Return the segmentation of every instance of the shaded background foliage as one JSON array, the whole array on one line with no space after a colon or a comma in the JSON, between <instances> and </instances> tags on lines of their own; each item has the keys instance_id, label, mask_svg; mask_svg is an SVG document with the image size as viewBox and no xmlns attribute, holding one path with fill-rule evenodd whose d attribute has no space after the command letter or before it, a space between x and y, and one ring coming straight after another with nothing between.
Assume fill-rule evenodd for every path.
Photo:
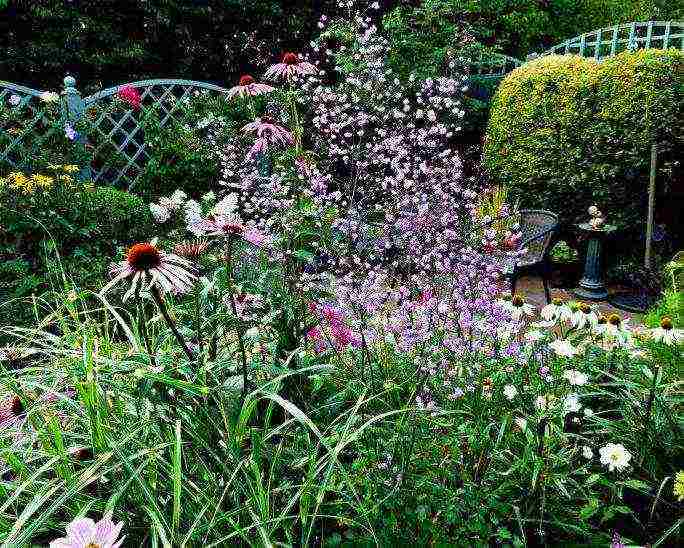
<instances>
[{"instance_id":1,"label":"shaded background foliage","mask_svg":"<svg viewBox=\"0 0 684 548\"><path fill-rule=\"evenodd\" d=\"M41 89L60 88L65 71L77 76L82 90L87 92L126 81L156 77L180 77L226 84L232 82L240 73L261 68L284 50L299 49L312 38L319 15L333 6L330 0L39 0L35 1L14 1L0 13L0 72L6 80Z\"/></svg>"},{"instance_id":2,"label":"shaded background foliage","mask_svg":"<svg viewBox=\"0 0 684 548\"><path fill-rule=\"evenodd\" d=\"M225 84L233 81L240 73L259 70L284 50L300 50L306 47L317 29L316 23L322 13L334 15L337 3L332 0L12 0L0 7L0 73L3 79L42 89L60 88L64 72L73 72L85 92L127 81L155 77L182 77ZM474 41L486 48L522 58L530 52L545 48L577 34L610 24L644 19L677 19L684 16L683 3L666 0L384 0L381 4L385 15L383 23L394 48L393 65L403 73L413 70L424 76L438 73L448 49L462 43L464 31Z\"/></svg>"}]
</instances>

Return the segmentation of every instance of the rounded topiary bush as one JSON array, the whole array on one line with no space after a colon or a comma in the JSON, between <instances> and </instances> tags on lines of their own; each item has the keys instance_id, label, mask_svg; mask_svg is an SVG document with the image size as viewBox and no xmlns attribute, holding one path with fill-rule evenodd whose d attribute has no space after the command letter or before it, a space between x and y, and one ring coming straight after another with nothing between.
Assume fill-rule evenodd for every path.
<instances>
[{"instance_id":1,"label":"rounded topiary bush","mask_svg":"<svg viewBox=\"0 0 684 548\"><path fill-rule=\"evenodd\" d=\"M503 81L494 98L484 151L484 163L491 177L509 188L510 194L524 206L546 208L558 212L566 224L585 219L588 206L595 203L608 215L609 220L623 230L643 231L647 199L651 144L656 141L659 147L658 196L657 200L659 221L668 223L671 233L682 232L677 210L681 208L682 190L677 183L679 162L677 150L682 138L682 91L684 54L672 49L625 52L601 62L576 56L549 56L528 63L514 71Z\"/></svg>"}]
</instances>

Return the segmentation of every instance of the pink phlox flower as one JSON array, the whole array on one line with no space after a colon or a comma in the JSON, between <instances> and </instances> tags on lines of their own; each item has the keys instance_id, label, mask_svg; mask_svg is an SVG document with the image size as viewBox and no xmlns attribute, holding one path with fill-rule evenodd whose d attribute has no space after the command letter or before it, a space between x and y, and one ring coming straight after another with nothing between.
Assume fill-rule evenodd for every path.
<instances>
[{"instance_id":1,"label":"pink phlox flower","mask_svg":"<svg viewBox=\"0 0 684 548\"><path fill-rule=\"evenodd\" d=\"M265 71L265 78L275 79L277 78L289 80L294 76L302 76L316 73L317 69L314 65L308 62L300 60L298 55L294 53L288 52L283 55L281 62L273 65Z\"/></svg>"},{"instance_id":2,"label":"pink phlox flower","mask_svg":"<svg viewBox=\"0 0 684 548\"><path fill-rule=\"evenodd\" d=\"M125 537L118 538L123 526L123 521L116 524L111 520L111 514L107 514L101 520L96 523L91 518L83 518L77 519L67 526L67 536L55 540L50 543L50 548L91 548L94 546L100 548L119 548L122 544Z\"/></svg>"},{"instance_id":3,"label":"pink phlox flower","mask_svg":"<svg viewBox=\"0 0 684 548\"><path fill-rule=\"evenodd\" d=\"M139 110L141 106L141 97L137 89L130 85L125 85L120 88L117 92L117 97L121 100L127 103L136 110Z\"/></svg>"},{"instance_id":4,"label":"pink phlox flower","mask_svg":"<svg viewBox=\"0 0 684 548\"><path fill-rule=\"evenodd\" d=\"M265 84L255 82L254 78L250 75L243 75L240 79L238 85L233 87L229 90L227 95L229 99L233 99L235 97L241 97L256 96L272 92L275 88Z\"/></svg>"}]
</instances>

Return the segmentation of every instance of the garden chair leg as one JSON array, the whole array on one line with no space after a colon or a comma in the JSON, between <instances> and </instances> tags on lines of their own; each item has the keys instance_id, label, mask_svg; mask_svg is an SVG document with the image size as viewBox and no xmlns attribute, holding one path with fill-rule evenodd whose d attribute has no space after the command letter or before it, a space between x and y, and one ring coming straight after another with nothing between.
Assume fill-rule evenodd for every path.
<instances>
[{"instance_id":1,"label":"garden chair leg","mask_svg":"<svg viewBox=\"0 0 684 548\"><path fill-rule=\"evenodd\" d=\"M542 281L544 289L546 301L547 304L551 303L549 286L548 282L547 275L545 272L542 277Z\"/></svg>"},{"instance_id":2,"label":"garden chair leg","mask_svg":"<svg viewBox=\"0 0 684 548\"><path fill-rule=\"evenodd\" d=\"M511 277L511 296L514 296L517 282L517 275L514 273Z\"/></svg>"}]
</instances>

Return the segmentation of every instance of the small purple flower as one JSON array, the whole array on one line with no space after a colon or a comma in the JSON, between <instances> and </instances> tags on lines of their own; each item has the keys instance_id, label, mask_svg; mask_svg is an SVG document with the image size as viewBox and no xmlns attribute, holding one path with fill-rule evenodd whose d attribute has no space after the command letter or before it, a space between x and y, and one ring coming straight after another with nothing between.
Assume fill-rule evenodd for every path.
<instances>
[{"instance_id":1,"label":"small purple flower","mask_svg":"<svg viewBox=\"0 0 684 548\"><path fill-rule=\"evenodd\" d=\"M69 140L74 141L79 137L79 136L78 132L74 130L73 126L68 122L66 122L65 125L65 135Z\"/></svg>"},{"instance_id":2,"label":"small purple flower","mask_svg":"<svg viewBox=\"0 0 684 548\"><path fill-rule=\"evenodd\" d=\"M625 548L625 544L622 543L620 534L616 532L613 535L611 545L610 543L610 548Z\"/></svg>"},{"instance_id":3,"label":"small purple flower","mask_svg":"<svg viewBox=\"0 0 684 548\"><path fill-rule=\"evenodd\" d=\"M9 103L13 106L17 106L21 103L21 99L18 95L14 94L12 95L11 95L9 99Z\"/></svg>"},{"instance_id":4,"label":"small purple flower","mask_svg":"<svg viewBox=\"0 0 684 548\"><path fill-rule=\"evenodd\" d=\"M100 521L96 523L90 518L83 518L74 520L66 529L67 536L50 542L50 548L118 548L122 544L125 537L118 539L121 530L124 522L116 524L111 520L111 514L107 514Z\"/></svg>"}]
</instances>

